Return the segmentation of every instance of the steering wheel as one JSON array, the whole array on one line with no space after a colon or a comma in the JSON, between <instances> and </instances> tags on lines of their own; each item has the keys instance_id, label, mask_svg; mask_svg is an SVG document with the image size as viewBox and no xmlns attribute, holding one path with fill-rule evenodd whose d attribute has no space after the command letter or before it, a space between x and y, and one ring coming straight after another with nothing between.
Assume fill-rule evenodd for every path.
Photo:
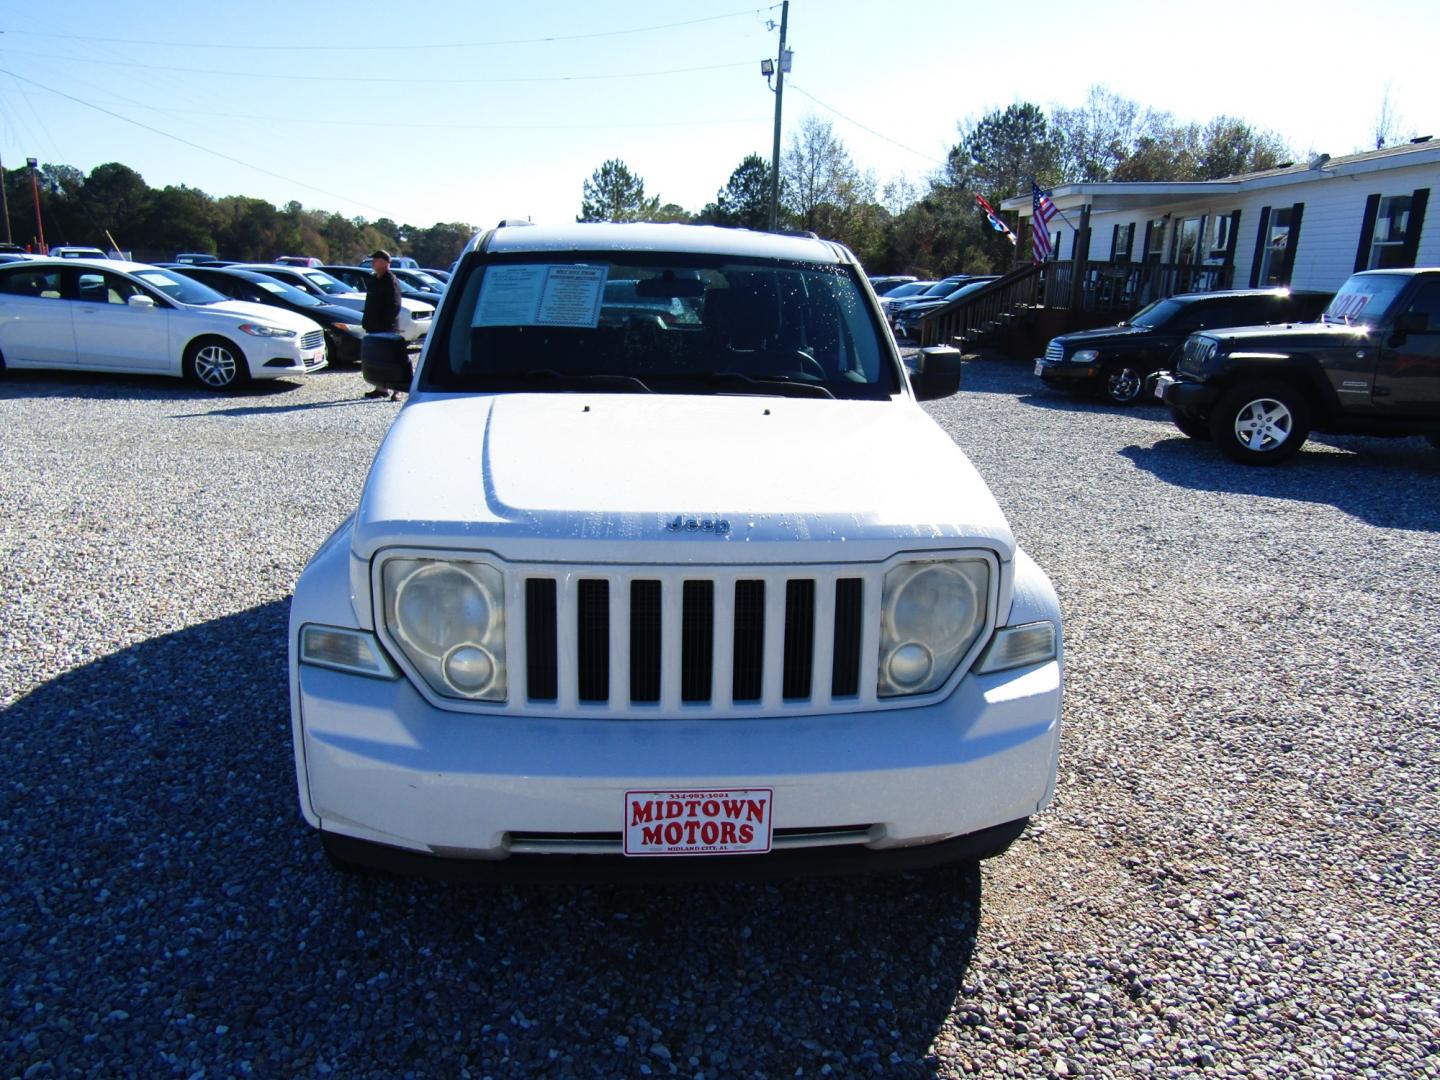
<instances>
[{"instance_id":1,"label":"steering wheel","mask_svg":"<svg viewBox=\"0 0 1440 1080\"><path fill-rule=\"evenodd\" d=\"M828 373L816 358L801 348L796 348L791 351L791 356L799 361L802 371L816 377L822 382L828 381Z\"/></svg>"}]
</instances>

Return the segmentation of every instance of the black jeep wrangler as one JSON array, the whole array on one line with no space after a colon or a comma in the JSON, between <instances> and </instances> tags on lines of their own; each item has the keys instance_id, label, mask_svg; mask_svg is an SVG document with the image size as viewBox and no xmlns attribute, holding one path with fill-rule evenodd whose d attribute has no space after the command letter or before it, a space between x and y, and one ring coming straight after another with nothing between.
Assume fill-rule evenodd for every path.
<instances>
[{"instance_id":1,"label":"black jeep wrangler","mask_svg":"<svg viewBox=\"0 0 1440 1080\"><path fill-rule=\"evenodd\" d=\"M1315 324L1250 328L1193 334L1185 343L1177 371L1160 373L1153 393L1171 407L1176 426L1190 438L1213 439L1228 458L1248 464L1274 464L1295 455L1311 431L1388 436L1423 435L1440 448L1440 267L1359 272L1350 277Z\"/></svg>"},{"instance_id":2,"label":"black jeep wrangler","mask_svg":"<svg viewBox=\"0 0 1440 1080\"><path fill-rule=\"evenodd\" d=\"M1035 362L1035 373L1046 385L1079 394L1098 393L1112 404L1129 405L1140 399L1148 375L1176 364L1179 349L1189 334L1202 330L1313 320L1330 300L1332 293L1266 289L1183 294L1155 301L1118 325L1057 336L1048 343L1044 356Z\"/></svg>"}]
</instances>

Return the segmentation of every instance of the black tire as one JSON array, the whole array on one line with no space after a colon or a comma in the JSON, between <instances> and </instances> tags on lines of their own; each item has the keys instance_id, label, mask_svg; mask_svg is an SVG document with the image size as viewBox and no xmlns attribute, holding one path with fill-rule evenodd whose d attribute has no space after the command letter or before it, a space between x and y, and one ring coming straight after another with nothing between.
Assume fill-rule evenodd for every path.
<instances>
[{"instance_id":1,"label":"black tire","mask_svg":"<svg viewBox=\"0 0 1440 1080\"><path fill-rule=\"evenodd\" d=\"M1209 421L1192 417L1172 407L1171 412L1172 420L1177 428L1189 438L1208 442L1212 437Z\"/></svg>"},{"instance_id":2,"label":"black tire","mask_svg":"<svg viewBox=\"0 0 1440 1080\"><path fill-rule=\"evenodd\" d=\"M1233 461L1250 465L1274 465L1287 460L1300 450L1310 431L1310 406L1302 391L1283 382L1254 381L1240 384L1225 393L1216 404L1210 416L1210 429L1212 437L1222 452Z\"/></svg>"},{"instance_id":3,"label":"black tire","mask_svg":"<svg viewBox=\"0 0 1440 1080\"><path fill-rule=\"evenodd\" d=\"M1100 380L1101 394L1108 403L1119 406L1129 406L1135 404L1143 394L1145 379L1145 371L1131 363L1124 361L1107 365L1103 371Z\"/></svg>"},{"instance_id":4,"label":"black tire","mask_svg":"<svg viewBox=\"0 0 1440 1080\"><path fill-rule=\"evenodd\" d=\"M189 344L184 355L183 368L185 377L194 384L204 389L221 392L235 389L247 383L250 377L247 361L239 348L226 339L218 337L201 337Z\"/></svg>"}]
</instances>

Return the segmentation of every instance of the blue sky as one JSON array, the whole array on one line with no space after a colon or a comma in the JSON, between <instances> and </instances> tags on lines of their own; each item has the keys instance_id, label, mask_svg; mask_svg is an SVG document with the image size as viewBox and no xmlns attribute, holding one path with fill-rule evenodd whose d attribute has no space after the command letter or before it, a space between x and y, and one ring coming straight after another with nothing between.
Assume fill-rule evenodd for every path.
<instances>
[{"instance_id":1,"label":"blue sky","mask_svg":"<svg viewBox=\"0 0 1440 1080\"><path fill-rule=\"evenodd\" d=\"M508 215L563 222L578 212L583 181L607 158L620 157L664 200L698 211L748 152L770 153L774 105L758 63L776 50L780 9L725 0L528 1L524 3L250 1L245 4L68 1L0 6L0 158L12 168L29 156L88 169L114 159L136 167L153 187L182 182L218 195L239 193L420 225L459 219L483 226ZM1094 82L1190 121L1228 112L1282 135L1298 154L1365 149L1386 87L1406 133L1440 135L1439 3L1389 0L1368 3L1120 3L980 5L958 0L906 0L895 5L844 0L791 0L789 36L796 60L784 100L786 132L811 112L831 121L859 164L884 182L901 173L920 183L955 141L957 123L1018 100L1078 106Z\"/></svg>"}]
</instances>

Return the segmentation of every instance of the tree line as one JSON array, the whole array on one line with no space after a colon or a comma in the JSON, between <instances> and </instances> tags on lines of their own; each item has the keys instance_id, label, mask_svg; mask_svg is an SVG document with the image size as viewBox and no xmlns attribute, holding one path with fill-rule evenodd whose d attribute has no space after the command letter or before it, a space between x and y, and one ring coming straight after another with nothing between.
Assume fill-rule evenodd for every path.
<instances>
[{"instance_id":1,"label":"tree line","mask_svg":"<svg viewBox=\"0 0 1440 1080\"><path fill-rule=\"evenodd\" d=\"M71 166L46 163L37 168L44 233L48 246L70 243L109 249L111 236L116 246L141 261L167 261L182 252L209 253L243 261L271 261L281 254L305 254L329 263L353 264L377 248L414 257L424 267L448 268L475 232L467 222L439 223L424 228L383 218L373 221L305 207L293 200L280 209L265 199L239 195L213 197L201 190L183 185L152 189L138 172L124 164L113 162L95 166L88 175ZM4 170L4 185L13 241L38 247L31 179L28 168Z\"/></svg>"},{"instance_id":2,"label":"tree line","mask_svg":"<svg viewBox=\"0 0 1440 1080\"><path fill-rule=\"evenodd\" d=\"M1097 85L1077 109L1019 102L961 124L944 164L918 183L901 176L881 185L873 171L860 170L830 123L810 114L791 135L780 162L780 228L812 231L850 246L870 271L924 275L1005 270L1017 259L1017 251L976 208L977 193L993 204L1028 190L1031 177L1042 187L1077 181L1183 181L1213 179L1274 167L1292 157L1283 139L1224 115L1203 124L1183 123ZM209 252L236 259L268 261L283 253L313 255L330 262L353 263L377 247L414 257L424 266L448 267L475 232L467 222L437 223L425 229L382 217L376 221L245 196L216 197L184 185L153 189L133 168L114 162L96 166L87 176L71 166L44 164L39 171L46 240L52 245L69 242L107 247L106 232L139 260L165 260L182 251ZM617 158L606 161L583 183L579 221L694 222L761 230L768 226L771 164L755 152L739 162L713 200L694 212L646 193L644 181ZM29 171L5 170L4 184L16 241L34 242Z\"/></svg>"},{"instance_id":3,"label":"tree line","mask_svg":"<svg viewBox=\"0 0 1440 1080\"><path fill-rule=\"evenodd\" d=\"M1017 251L977 209L976 194L997 206L1005 198L1028 191L1031 178L1043 188L1066 182L1208 180L1276 167L1292 155L1282 139L1233 117L1219 116L1204 124L1184 123L1097 85L1080 107L1045 110L1033 103L1017 103L958 126L959 137L943 164L919 184L901 176L881 186L873 172L860 170L829 122L809 115L791 135L780 160L780 228L812 231L850 246L870 272L936 276L954 272L1003 271L1016 261ZM644 182L618 158L606 162L584 183L579 221L678 221L762 229L768 227L771 164L757 153L743 159L712 201L693 214L645 193Z\"/></svg>"}]
</instances>

